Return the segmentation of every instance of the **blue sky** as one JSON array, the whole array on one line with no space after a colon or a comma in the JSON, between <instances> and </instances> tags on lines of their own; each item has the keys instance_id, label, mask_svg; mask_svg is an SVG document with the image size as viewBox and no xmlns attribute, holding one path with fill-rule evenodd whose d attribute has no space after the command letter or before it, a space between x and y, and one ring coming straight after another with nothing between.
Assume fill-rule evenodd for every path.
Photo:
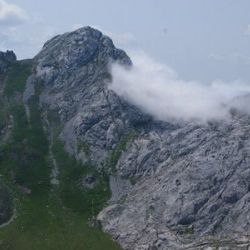
<instances>
[{"instance_id":1,"label":"blue sky","mask_svg":"<svg viewBox=\"0 0 250 250\"><path fill-rule=\"evenodd\" d=\"M49 38L56 34L72 30L81 26L90 25L97 27L112 37L117 46L129 51L134 50L142 50L158 61L168 65L177 71L182 78L189 80L196 80L204 82L209 82L216 79L221 79L225 81L242 80L250 83L250 0L244 0L125 0L73 0L69 1L49 0L38 1L30 0L0 0L0 50L13 49L20 58L32 57L40 50L43 43Z\"/></svg>"}]
</instances>

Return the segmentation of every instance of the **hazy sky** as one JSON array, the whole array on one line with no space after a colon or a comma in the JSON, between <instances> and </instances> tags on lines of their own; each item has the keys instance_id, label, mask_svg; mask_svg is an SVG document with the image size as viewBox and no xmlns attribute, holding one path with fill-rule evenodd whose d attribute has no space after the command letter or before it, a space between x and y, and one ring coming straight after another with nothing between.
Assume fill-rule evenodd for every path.
<instances>
[{"instance_id":1,"label":"hazy sky","mask_svg":"<svg viewBox=\"0 0 250 250\"><path fill-rule=\"evenodd\" d=\"M19 58L31 57L36 54L46 40L56 34L72 30L81 26L90 25L97 27L112 37L117 46L127 50L143 50L157 61L171 66L183 79L207 82L217 79L228 81L239 79L250 83L250 0L244 0L73 0L69 1L63 0L0 0L0 50L14 49Z\"/></svg>"}]
</instances>

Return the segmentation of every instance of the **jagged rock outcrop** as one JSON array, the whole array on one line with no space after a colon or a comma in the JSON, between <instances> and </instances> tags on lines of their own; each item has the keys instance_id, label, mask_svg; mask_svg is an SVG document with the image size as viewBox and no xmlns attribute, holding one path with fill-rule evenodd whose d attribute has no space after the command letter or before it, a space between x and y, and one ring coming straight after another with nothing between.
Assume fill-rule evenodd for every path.
<instances>
[{"instance_id":1,"label":"jagged rock outcrop","mask_svg":"<svg viewBox=\"0 0 250 250\"><path fill-rule=\"evenodd\" d=\"M3 52L0 51L0 74L6 73L6 72L12 62L16 61L16 56L14 52L13 51L9 51Z\"/></svg>"},{"instance_id":2,"label":"jagged rock outcrop","mask_svg":"<svg viewBox=\"0 0 250 250\"><path fill-rule=\"evenodd\" d=\"M111 175L111 187L113 194L108 207L101 212L98 217L106 231L126 249L205 249L210 246L227 246L231 249L245 249L249 241L247 235L250 231L250 121L250 116L236 112L232 113L232 120L221 122L210 122L206 124L196 122L163 122L155 121L137 108L127 103L107 87L112 78L109 71L110 63L116 61L127 67L133 66L126 53L114 47L112 40L93 28L87 27L54 38L47 42L35 59L36 63L35 71L28 81L28 87L41 83L40 101L44 114L60 128L60 137L65 143L66 149L78 159L84 162L91 161L98 169L102 168ZM242 240L243 235L247 236Z\"/></svg>"}]
</instances>

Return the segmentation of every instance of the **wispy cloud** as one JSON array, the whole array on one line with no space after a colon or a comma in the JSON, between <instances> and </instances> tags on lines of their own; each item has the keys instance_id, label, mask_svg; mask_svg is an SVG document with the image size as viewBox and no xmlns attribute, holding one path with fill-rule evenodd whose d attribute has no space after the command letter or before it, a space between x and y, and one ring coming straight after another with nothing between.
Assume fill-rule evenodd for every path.
<instances>
[{"instance_id":1,"label":"wispy cloud","mask_svg":"<svg viewBox=\"0 0 250 250\"><path fill-rule=\"evenodd\" d=\"M169 121L171 119L192 120L207 121L213 119L229 119L231 108L239 108L245 111L242 107L249 107L250 101L250 85L239 82L228 83L220 81L215 81L208 85L206 84L194 81L187 81L180 79L177 73L169 67L165 65L156 62L144 53L137 53L131 56L134 63L132 69L127 69L117 64L113 65L112 70L113 81L109 87L119 95L124 97L128 101L132 103L153 116L157 119ZM249 96L242 102L242 97Z\"/></svg>"},{"instance_id":2,"label":"wispy cloud","mask_svg":"<svg viewBox=\"0 0 250 250\"><path fill-rule=\"evenodd\" d=\"M0 51L13 50L17 55L18 59L31 58L35 56L41 49L44 43L53 36L58 33L53 26L49 26L44 22L44 18L40 16L39 12L31 12L27 13L27 11L21 7L15 4L11 3L7 0L0 0Z\"/></svg>"},{"instance_id":3,"label":"wispy cloud","mask_svg":"<svg viewBox=\"0 0 250 250\"><path fill-rule=\"evenodd\" d=\"M13 24L15 25L28 19L28 15L25 10L18 6L14 4L9 3L4 0L0 0L0 25L9 25Z\"/></svg>"},{"instance_id":4,"label":"wispy cloud","mask_svg":"<svg viewBox=\"0 0 250 250\"><path fill-rule=\"evenodd\" d=\"M246 29L245 32L246 35L250 35L250 24L248 24Z\"/></svg>"},{"instance_id":5,"label":"wispy cloud","mask_svg":"<svg viewBox=\"0 0 250 250\"><path fill-rule=\"evenodd\" d=\"M14 50L20 60L22 58L33 57L41 49L43 44L51 37L56 34L54 28L45 25L43 19L39 17L39 15L32 13L27 14L26 11L16 5L10 4L5 1L0 0L0 51L10 50ZM37 30L39 26L39 31Z\"/></svg>"}]
</instances>

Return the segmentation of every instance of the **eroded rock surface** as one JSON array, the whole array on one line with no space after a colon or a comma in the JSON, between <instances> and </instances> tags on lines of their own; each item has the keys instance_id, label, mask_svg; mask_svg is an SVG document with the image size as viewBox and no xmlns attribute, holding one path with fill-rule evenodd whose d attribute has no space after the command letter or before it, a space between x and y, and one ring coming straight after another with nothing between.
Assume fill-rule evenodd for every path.
<instances>
[{"instance_id":1,"label":"eroded rock surface","mask_svg":"<svg viewBox=\"0 0 250 250\"><path fill-rule=\"evenodd\" d=\"M109 151L117 144L121 137L128 132L133 125L148 118L138 110L123 101L113 92L108 89L108 83L112 77L109 72L110 62L115 61L127 66L132 65L129 57L121 50L115 48L111 39L105 36L100 31L87 27L74 32L65 34L54 38L46 43L42 51L36 58L37 62L36 73L34 77L34 81L42 81L45 87L41 95L40 99L43 106L48 108L48 112L57 116L63 126L61 133L61 138L65 141L68 151L75 154L77 158L83 161L93 160L98 166L104 165Z\"/></svg>"}]
</instances>

